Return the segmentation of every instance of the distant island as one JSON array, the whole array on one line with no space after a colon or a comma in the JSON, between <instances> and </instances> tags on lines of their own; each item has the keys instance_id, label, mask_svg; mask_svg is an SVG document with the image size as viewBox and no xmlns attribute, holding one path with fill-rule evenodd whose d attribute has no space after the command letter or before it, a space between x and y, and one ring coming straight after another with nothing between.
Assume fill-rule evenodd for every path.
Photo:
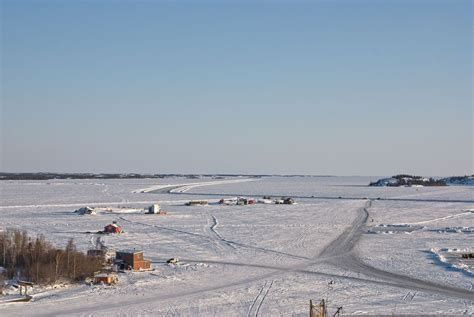
<instances>
[{"instance_id":1,"label":"distant island","mask_svg":"<svg viewBox=\"0 0 474 317\"><path fill-rule=\"evenodd\" d=\"M369 186L390 187L410 187L433 186L463 185L474 186L474 175L468 176L456 176L445 178L436 179L432 177L426 178L428 177L417 176L405 174L400 174L387 178L383 178L369 184Z\"/></svg>"}]
</instances>

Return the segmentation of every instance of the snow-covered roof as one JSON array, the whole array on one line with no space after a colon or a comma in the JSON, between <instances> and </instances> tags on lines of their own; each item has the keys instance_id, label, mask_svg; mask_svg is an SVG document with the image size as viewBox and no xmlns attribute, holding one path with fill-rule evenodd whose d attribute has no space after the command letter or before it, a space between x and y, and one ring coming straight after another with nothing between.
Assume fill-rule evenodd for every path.
<instances>
[{"instance_id":1,"label":"snow-covered roof","mask_svg":"<svg viewBox=\"0 0 474 317\"><path fill-rule=\"evenodd\" d=\"M141 250L129 249L125 249L123 250L117 251L117 253L142 253L145 252Z\"/></svg>"}]
</instances>

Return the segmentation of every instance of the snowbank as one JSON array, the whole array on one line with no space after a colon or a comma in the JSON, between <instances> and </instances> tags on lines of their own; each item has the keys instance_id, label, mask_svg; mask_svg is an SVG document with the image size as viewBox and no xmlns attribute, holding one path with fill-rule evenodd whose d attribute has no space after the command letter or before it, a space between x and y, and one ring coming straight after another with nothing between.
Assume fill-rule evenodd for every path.
<instances>
[{"instance_id":1,"label":"snowbank","mask_svg":"<svg viewBox=\"0 0 474 317\"><path fill-rule=\"evenodd\" d=\"M465 263L462 262L461 254L471 252L473 251L468 249L444 248L432 248L429 252L438 262L440 264L451 270L458 271L463 273L471 277L474 277L474 268Z\"/></svg>"}]
</instances>

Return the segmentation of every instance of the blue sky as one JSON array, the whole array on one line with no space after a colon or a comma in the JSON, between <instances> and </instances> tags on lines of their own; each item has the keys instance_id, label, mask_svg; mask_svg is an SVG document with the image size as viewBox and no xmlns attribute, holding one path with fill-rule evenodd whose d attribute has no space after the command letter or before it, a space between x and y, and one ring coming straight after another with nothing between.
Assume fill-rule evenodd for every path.
<instances>
[{"instance_id":1,"label":"blue sky","mask_svg":"<svg viewBox=\"0 0 474 317\"><path fill-rule=\"evenodd\" d=\"M472 49L472 1L324 1L302 2L278 1L187 1L21 1L2 1L2 171L205 173L280 173L354 175L386 175L401 172L431 175L473 174Z\"/></svg>"}]
</instances>

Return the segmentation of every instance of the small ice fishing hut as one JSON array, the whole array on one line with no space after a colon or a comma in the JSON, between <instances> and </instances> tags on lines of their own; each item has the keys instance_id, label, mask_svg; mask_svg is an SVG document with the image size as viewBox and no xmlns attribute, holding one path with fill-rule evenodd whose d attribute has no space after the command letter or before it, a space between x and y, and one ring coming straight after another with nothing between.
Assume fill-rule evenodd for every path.
<instances>
[{"instance_id":1,"label":"small ice fishing hut","mask_svg":"<svg viewBox=\"0 0 474 317\"><path fill-rule=\"evenodd\" d=\"M154 204L149 207L148 206L148 210L147 213L150 214L156 214L160 213L161 209L159 204Z\"/></svg>"}]
</instances>

